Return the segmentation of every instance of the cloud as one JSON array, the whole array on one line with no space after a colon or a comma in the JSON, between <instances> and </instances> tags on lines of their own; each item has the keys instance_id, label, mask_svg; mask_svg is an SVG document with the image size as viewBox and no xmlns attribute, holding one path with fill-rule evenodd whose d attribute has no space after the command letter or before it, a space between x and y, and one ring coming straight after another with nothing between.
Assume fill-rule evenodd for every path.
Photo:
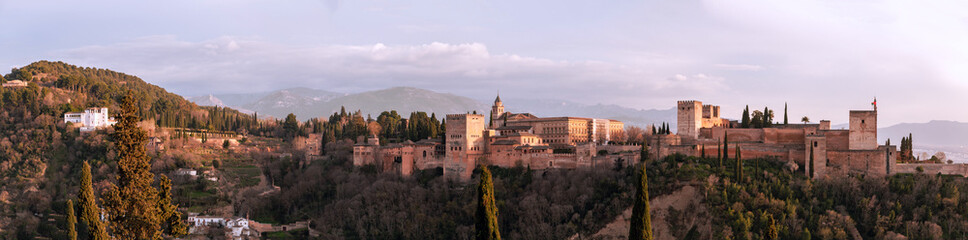
<instances>
[{"instance_id":1,"label":"cloud","mask_svg":"<svg viewBox=\"0 0 968 240\"><path fill-rule=\"evenodd\" d=\"M765 68L763 66L746 64L714 64L714 67L725 70L736 71L759 71Z\"/></svg>"},{"instance_id":2,"label":"cloud","mask_svg":"<svg viewBox=\"0 0 968 240\"><path fill-rule=\"evenodd\" d=\"M483 43L467 43L453 44L437 42L415 45L395 45L379 43L368 45L315 45L299 46L274 44L257 38L235 37L222 37L197 42L180 40L173 36L151 36L110 45L97 45L58 51L52 55L64 57L67 62L88 66L105 67L139 76L174 92L186 95L198 95L211 93L264 91L301 86L344 92L355 92L403 85L426 88L476 97L488 96L498 89L505 93L538 98L564 99L594 103L611 103L636 100L641 102L642 94L651 95L650 101L671 102L680 94L710 94L715 89L726 89L721 77L709 77L703 74L681 75L669 79L649 65L627 65L598 61L566 61L504 53L494 53Z\"/></svg>"}]
</instances>

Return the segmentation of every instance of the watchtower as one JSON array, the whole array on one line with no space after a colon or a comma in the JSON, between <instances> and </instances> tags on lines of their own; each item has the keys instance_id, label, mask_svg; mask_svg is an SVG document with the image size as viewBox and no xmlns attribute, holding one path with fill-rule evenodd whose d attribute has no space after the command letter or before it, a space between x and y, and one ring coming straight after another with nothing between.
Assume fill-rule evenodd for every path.
<instances>
[{"instance_id":1,"label":"watchtower","mask_svg":"<svg viewBox=\"0 0 968 240\"><path fill-rule=\"evenodd\" d=\"M699 130L702 126L703 108L702 102L691 100L686 101L678 101L677 108L677 135L685 138L698 139Z\"/></svg>"},{"instance_id":2,"label":"watchtower","mask_svg":"<svg viewBox=\"0 0 968 240\"><path fill-rule=\"evenodd\" d=\"M849 136L848 149L853 150L873 150L877 148L877 114L876 110L852 110L849 114Z\"/></svg>"}]
</instances>

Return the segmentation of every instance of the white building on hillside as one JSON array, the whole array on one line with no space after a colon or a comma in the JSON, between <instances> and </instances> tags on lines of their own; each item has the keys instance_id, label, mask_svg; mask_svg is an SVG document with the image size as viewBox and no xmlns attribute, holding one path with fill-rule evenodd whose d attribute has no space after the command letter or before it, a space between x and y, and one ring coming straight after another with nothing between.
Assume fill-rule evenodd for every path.
<instances>
[{"instance_id":1,"label":"white building on hillside","mask_svg":"<svg viewBox=\"0 0 968 240\"><path fill-rule=\"evenodd\" d=\"M10 88L11 87L24 87L28 86L28 83L24 81L18 80L11 80L2 84L2 87Z\"/></svg>"},{"instance_id":2,"label":"white building on hillside","mask_svg":"<svg viewBox=\"0 0 968 240\"><path fill-rule=\"evenodd\" d=\"M84 132L88 131L92 131L96 129L110 126L116 123L114 118L109 117L108 110L107 108L89 108L82 112L69 112L64 114L65 123L69 123L80 124L80 131Z\"/></svg>"}]
</instances>

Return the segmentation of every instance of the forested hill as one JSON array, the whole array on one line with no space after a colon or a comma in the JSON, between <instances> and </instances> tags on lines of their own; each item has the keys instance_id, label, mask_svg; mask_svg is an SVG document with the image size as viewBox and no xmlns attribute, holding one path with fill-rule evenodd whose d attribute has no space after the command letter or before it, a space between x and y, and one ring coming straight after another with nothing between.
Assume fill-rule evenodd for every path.
<instances>
[{"instance_id":1,"label":"forested hill","mask_svg":"<svg viewBox=\"0 0 968 240\"><path fill-rule=\"evenodd\" d=\"M119 98L130 89L137 96L143 119L154 119L158 125L163 126L196 128L226 131L236 131L251 127L255 122L253 117L231 109L204 107L200 107L178 95L171 93L160 87L148 83L138 77L106 69L74 66L63 62L37 61L21 68L15 68L0 81L19 80L27 81L32 84L28 88L43 100L41 106L31 103L39 98L25 99L22 104L37 108L38 112L59 116L68 111L80 111L89 107L108 107L110 112L116 112Z\"/></svg>"},{"instance_id":2,"label":"forested hill","mask_svg":"<svg viewBox=\"0 0 968 240\"><path fill-rule=\"evenodd\" d=\"M87 134L80 133L77 128L64 123L63 113L83 110L90 107L107 107L111 115L118 113L120 97L130 91L134 94L141 109L141 119L154 120L159 126L186 127L222 131L248 131L249 135L261 133L254 116L243 114L231 109L215 107L200 107L135 76L105 69L80 67L61 62L39 61L20 68L15 68L0 77L0 83L19 79L28 82L27 86L0 87L0 239L20 238L25 239L35 236L60 236L63 231L56 230L57 222L49 222L47 216L57 213L63 213L65 199L75 196L79 166L83 161L93 165L97 182L113 177L114 159L117 155L111 146L110 128Z\"/></svg>"}]
</instances>

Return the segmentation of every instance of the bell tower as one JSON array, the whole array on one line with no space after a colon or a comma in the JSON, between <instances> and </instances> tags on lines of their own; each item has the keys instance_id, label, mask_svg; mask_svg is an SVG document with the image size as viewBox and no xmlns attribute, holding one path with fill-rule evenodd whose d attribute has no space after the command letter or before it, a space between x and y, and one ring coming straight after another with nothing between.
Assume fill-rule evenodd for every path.
<instances>
[{"instance_id":1,"label":"bell tower","mask_svg":"<svg viewBox=\"0 0 968 240\"><path fill-rule=\"evenodd\" d=\"M501 117L505 112L503 103L500 98L499 93L496 98L492 107L489 125L490 125L490 128L497 128L497 126L503 125L503 121Z\"/></svg>"}]
</instances>

